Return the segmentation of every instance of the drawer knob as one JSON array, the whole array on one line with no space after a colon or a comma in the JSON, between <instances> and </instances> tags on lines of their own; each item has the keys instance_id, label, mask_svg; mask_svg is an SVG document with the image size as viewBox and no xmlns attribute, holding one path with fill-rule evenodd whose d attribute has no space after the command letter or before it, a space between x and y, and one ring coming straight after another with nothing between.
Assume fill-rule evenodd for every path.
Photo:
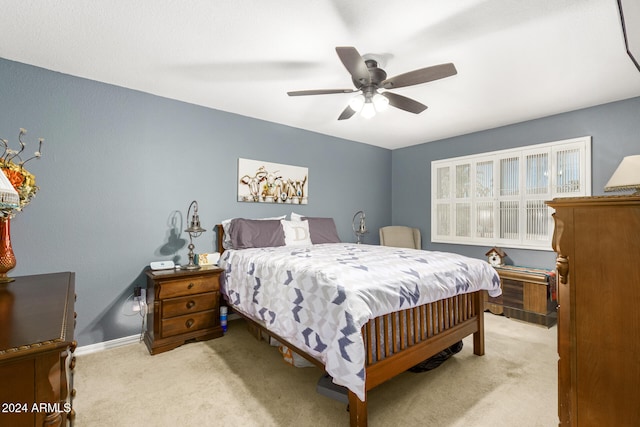
<instances>
[{"instance_id":1,"label":"drawer knob","mask_svg":"<svg viewBox=\"0 0 640 427\"><path fill-rule=\"evenodd\" d=\"M186 327L189 328L193 326L194 322L194 320L192 319L188 319L185 323Z\"/></svg>"},{"instance_id":2,"label":"drawer knob","mask_svg":"<svg viewBox=\"0 0 640 427\"><path fill-rule=\"evenodd\" d=\"M194 286L194 284L193 283L189 283L188 288L188 289L192 289Z\"/></svg>"},{"instance_id":3,"label":"drawer knob","mask_svg":"<svg viewBox=\"0 0 640 427\"><path fill-rule=\"evenodd\" d=\"M187 302L186 307L187 309L191 309L192 308L196 305L195 301L191 300L192 301Z\"/></svg>"}]
</instances>

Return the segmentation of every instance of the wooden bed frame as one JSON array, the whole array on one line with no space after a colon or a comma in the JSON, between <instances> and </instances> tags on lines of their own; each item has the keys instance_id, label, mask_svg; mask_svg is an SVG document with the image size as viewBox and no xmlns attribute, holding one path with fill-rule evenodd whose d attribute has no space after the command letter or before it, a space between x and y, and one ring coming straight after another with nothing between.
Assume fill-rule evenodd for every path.
<instances>
[{"instance_id":1,"label":"wooden bed frame","mask_svg":"<svg viewBox=\"0 0 640 427\"><path fill-rule=\"evenodd\" d=\"M475 355L484 356L484 291L477 291L469 294L464 294L381 316L371 320L363 326L362 333L365 338L366 355L365 368L366 372L365 393L377 386L458 342L473 333L473 351ZM348 395L351 427L367 426L367 400L361 401L356 394L349 390ZM267 329L262 325L243 315L238 313L248 321L249 327L257 337L262 337L262 332L277 339L308 360L324 369L322 363ZM223 230L221 225L217 225L217 244L219 253L223 252ZM391 337L390 341L370 340L371 336L378 337Z\"/></svg>"}]
</instances>

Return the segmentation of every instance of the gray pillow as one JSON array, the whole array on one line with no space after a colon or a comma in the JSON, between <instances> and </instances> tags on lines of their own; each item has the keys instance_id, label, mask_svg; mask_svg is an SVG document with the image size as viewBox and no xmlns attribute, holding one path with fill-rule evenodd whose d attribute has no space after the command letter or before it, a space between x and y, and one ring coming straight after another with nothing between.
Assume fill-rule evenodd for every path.
<instances>
[{"instance_id":1,"label":"gray pillow","mask_svg":"<svg viewBox=\"0 0 640 427\"><path fill-rule=\"evenodd\" d=\"M309 231L312 244L333 243L340 243L341 241L338 235L334 221L332 218L310 217L303 217L302 219L309 222Z\"/></svg>"},{"instance_id":2,"label":"gray pillow","mask_svg":"<svg viewBox=\"0 0 640 427\"><path fill-rule=\"evenodd\" d=\"M236 218L231 221L229 228L230 239L233 249L241 249L268 247L285 246L284 232L281 225L280 220L256 220Z\"/></svg>"},{"instance_id":3,"label":"gray pillow","mask_svg":"<svg viewBox=\"0 0 640 427\"><path fill-rule=\"evenodd\" d=\"M229 218L231 219L226 219L221 222L223 229L223 249L233 249L231 242L230 234L229 229L231 222L234 218ZM267 220L277 220L286 219L286 214L281 216L274 217L258 218L254 218L252 219Z\"/></svg>"}]
</instances>

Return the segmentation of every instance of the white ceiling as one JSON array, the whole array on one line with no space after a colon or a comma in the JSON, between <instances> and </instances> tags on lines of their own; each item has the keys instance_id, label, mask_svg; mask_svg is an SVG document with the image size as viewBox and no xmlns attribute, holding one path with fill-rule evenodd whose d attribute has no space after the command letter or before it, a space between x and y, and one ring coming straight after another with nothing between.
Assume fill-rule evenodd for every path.
<instances>
[{"instance_id":1,"label":"white ceiling","mask_svg":"<svg viewBox=\"0 0 640 427\"><path fill-rule=\"evenodd\" d=\"M0 57L98 81L299 128L391 149L403 147L632 97L640 96L640 74L626 53L616 0L307 0L108 0L98 1L74 0L43 1L31 0L0 0ZM394 90L430 107L419 115L392 108L368 120L358 116L342 121L336 120L353 95L343 94L297 97L286 96L289 90L353 88L351 78L335 53L335 46L355 46L363 56L373 55L390 76L441 63L454 62L459 74L441 80Z\"/></svg>"}]
</instances>

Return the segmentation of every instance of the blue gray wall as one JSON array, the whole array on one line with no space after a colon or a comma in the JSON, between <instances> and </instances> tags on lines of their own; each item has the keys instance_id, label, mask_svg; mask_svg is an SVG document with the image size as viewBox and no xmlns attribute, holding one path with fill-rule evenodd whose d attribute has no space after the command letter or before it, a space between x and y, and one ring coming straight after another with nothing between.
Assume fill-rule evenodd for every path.
<instances>
[{"instance_id":1,"label":"blue gray wall","mask_svg":"<svg viewBox=\"0 0 640 427\"><path fill-rule=\"evenodd\" d=\"M392 151L392 220L394 224L404 224L420 228L423 236L423 249L457 252L472 257L483 258L489 247L430 243L431 161L441 159L586 136L592 136L592 196L604 195L603 188L624 156L640 153L640 97L557 115L444 140ZM553 269L555 264L555 255L552 251L536 251L505 248L512 264Z\"/></svg>"},{"instance_id":2,"label":"blue gray wall","mask_svg":"<svg viewBox=\"0 0 640 427\"><path fill-rule=\"evenodd\" d=\"M174 221L181 233L190 202L197 199L202 226L209 231L194 241L196 252L214 252L215 245L214 225L231 216L256 217L289 214L292 210L301 214L333 217L343 241L355 241L351 226L352 217L357 210L366 211L368 228L374 230L391 222L391 151L163 98L0 59L0 136L16 146L19 127L27 129L27 152L35 152L38 137L45 138L42 159L29 163L28 169L35 174L40 191L30 205L12 220L12 241L18 264L9 274L15 276L61 271L76 271L77 317L76 338L81 346L140 333L141 317L131 311L130 297L135 286L146 286L144 270L152 260L171 259L186 264L188 235L172 235ZM236 201L238 157L309 167L309 204L302 206L240 203ZM377 233L365 235L365 243L378 243Z\"/></svg>"},{"instance_id":3,"label":"blue gray wall","mask_svg":"<svg viewBox=\"0 0 640 427\"><path fill-rule=\"evenodd\" d=\"M640 153L640 98L624 101L463 136L392 151L184 103L0 59L0 137L16 144L19 127L27 128L27 152L34 152L38 137L44 137L43 158L28 164L41 189L34 201L12 221L12 241L19 265L9 274L14 276L61 271L76 271L77 313L76 337L81 346L140 333L141 318L131 311L129 300L135 286L145 286L144 272L150 261L164 259L186 263L186 235L181 232L190 201L198 200L202 225L209 231L194 241L197 253L214 251L215 237L211 227L223 219L236 216L255 217L288 214L293 210L301 214L333 217L344 241L354 241L350 222L355 211L365 210L370 231L389 224L407 224L422 229L424 249L453 251L482 259L488 247L430 244L430 161L439 159L589 135L593 136L593 195L603 194L602 189L623 156ZM296 207L271 204L251 204L235 202L238 157L309 167L309 205ZM508 254L515 264L553 268L555 256L552 252L508 249ZM365 236L365 243L379 243L376 231Z\"/></svg>"}]
</instances>

